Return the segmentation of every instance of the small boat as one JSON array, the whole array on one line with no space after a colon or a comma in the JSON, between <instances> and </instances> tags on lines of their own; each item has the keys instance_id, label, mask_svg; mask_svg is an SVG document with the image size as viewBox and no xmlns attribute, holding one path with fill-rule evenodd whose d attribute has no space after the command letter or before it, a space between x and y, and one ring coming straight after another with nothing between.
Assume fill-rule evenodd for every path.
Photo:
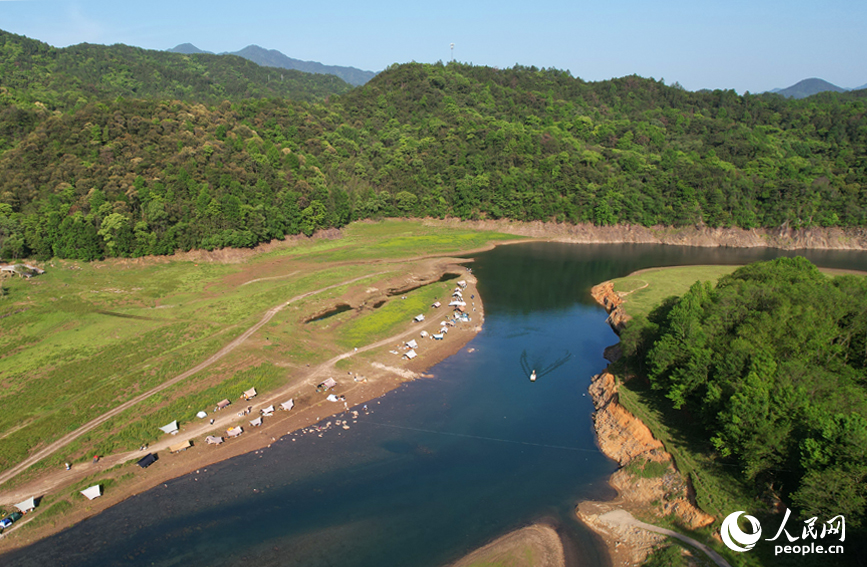
<instances>
[{"instance_id":1,"label":"small boat","mask_svg":"<svg viewBox=\"0 0 867 567\"><path fill-rule=\"evenodd\" d=\"M535 382L537 378L535 368L530 375L530 380L531 382Z\"/></svg>"}]
</instances>

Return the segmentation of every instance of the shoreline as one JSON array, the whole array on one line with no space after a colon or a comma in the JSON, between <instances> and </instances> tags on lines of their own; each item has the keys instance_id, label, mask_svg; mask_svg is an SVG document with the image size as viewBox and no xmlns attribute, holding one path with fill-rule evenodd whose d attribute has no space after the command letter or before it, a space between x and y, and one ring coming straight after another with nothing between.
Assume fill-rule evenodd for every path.
<instances>
[{"instance_id":1,"label":"shoreline","mask_svg":"<svg viewBox=\"0 0 867 567\"><path fill-rule=\"evenodd\" d=\"M575 507L576 517L603 541L613 565L641 565L656 547L664 543L667 537L638 527L632 514L673 515L682 523L693 528L705 527L717 520L697 507L691 483L678 470L672 457L644 423L619 403L618 386L615 376L606 367L601 373L593 377L589 391L596 410L593 415L594 428L600 449L605 455L619 463L620 467L609 478L608 483L616 492L616 496L608 501L581 500ZM609 313L608 322L618 335L630 318L622 308L623 298L614 292L611 280L592 287L591 294L595 301ZM650 464L664 469L664 475L657 478L640 478L627 470L627 465L643 467ZM621 355L618 343L605 349L605 358L614 363Z\"/></svg>"},{"instance_id":2,"label":"shoreline","mask_svg":"<svg viewBox=\"0 0 867 567\"><path fill-rule=\"evenodd\" d=\"M411 323L407 329L361 348L343 353L313 367L301 379L286 387L266 394L246 403L253 406L253 412L243 417L236 415L241 404L237 402L228 408L225 415L217 414L213 426L207 422L184 424L178 436L170 436L150 445L146 451L132 451L101 457L98 464L78 463L70 470L39 475L36 479L0 493L0 504L11 505L32 496L40 498L51 492L57 493L93 475L100 475L100 481L133 474L94 501L74 503L75 510L37 527L19 532L30 521L40 518L39 507L0 535L0 554L24 547L52 536L128 499L168 481L241 455L265 449L281 438L344 413L344 419L352 419L352 409L382 397L406 383L433 377L428 371L443 360L461 351L481 330L484 323L484 305L476 287L477 279L468 272L457 278L467 280L466 293L476 295L475 313L471 311L471 323L452 328L445 340L419 342L418 335L423 328L433 335L439 327L438 320L449 312L442 309L430 315L422 325ZM346 397L345 404L327 402L324 394L297 394L298 389L323 380L331 374L339 382L333 393ZM422 345L415 360L393 362L389 360L388 345L401 344L413 337ZM350 381L345 371L334 367L337 362L362 354L367 351L383 351L373 358L355 358L363 369L364 382ZM204 436L227 424L241 424L245 433L218 446L205 445ZM250 427L247 421L268 405L278 405L290 397L296 398L296 407L289 412L277 411L259 427ZM432 283L456 268L455 258L441 255ZM141 474L133 463L148 453L161 453L157 461ZM175 454L167 453L168 447L185 440L196 441L191 449ZM310 397L316 401L301 407Z\"/></svg>"}]
</instances>

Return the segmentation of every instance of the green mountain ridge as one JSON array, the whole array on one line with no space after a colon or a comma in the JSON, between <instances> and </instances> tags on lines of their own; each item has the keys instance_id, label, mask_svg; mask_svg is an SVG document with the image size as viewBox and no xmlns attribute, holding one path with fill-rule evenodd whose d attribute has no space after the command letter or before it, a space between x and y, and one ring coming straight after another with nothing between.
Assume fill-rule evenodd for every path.
<instances>
[{"instance_id":1,"label":"green mountain ridge","mask_svg":"<svg viewBox=\"0 0 867 567\"><path fill-rule=\"evenodd\" d=\"M391 66L363 86L319 102L267 98L214 101L205 89L203 99L96 98L52 112L35 104L45 83L34 81L0 97L0 255L83 258L167 254L179 249L243 246L367 218L456 216L462 218L679 226L758 227L867 226L867 128L864 93L824 93L801 101L770 95L738 95L733 91L691 92L636 75L591 84L562 71L529 67L497 69L455 63L428 65L412 63ZM33 58L28 73L39 77L44 68ZM194 62L213 56L164 54Z\"/></svg>"},{"instance_id":2,"label":"green mountain ridge","mask_svg":"<svg viewBox=\"0 0 867 567\"><path fill-rule=\"evenodd\" d=\"M187 55L148 50L119 44L110 46L82 44L60 49L41 42L0 30L0 79L4 100L22 104L40 103L50 110L63 110L76 107L92 101L113 99L118 97L193 100L204 102L272 97L285 97L313 102L349 90L350 86L336 77L288 71L282 81L269 81L269 70L244 59L203 54Z\"/></svg>"}]
</instances>

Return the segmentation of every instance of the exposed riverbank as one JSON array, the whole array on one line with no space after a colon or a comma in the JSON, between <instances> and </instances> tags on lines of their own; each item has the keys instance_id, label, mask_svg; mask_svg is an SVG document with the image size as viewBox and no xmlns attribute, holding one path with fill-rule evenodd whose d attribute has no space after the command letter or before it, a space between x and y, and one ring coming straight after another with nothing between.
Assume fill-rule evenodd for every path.
<instances>
[{"instance_id":1,"label":"exposed riverbank","mask_svg":"<svg viewBox=\"0 0 867 567\"><path fill-rule=\"evenodd\" d=\"M705 226L667 227L663 226L646 227L638 225L597 226L587 223L574 224L545 222L523 222L504 220L463 221L457 219L425 220L427 225L469 228L477 230L493 230L503 233L551 241L588 244L617 243L650 244L665 244L683 246L750 248L771 247L789 250L802 249L867 250L867 228L826 228L818 227L803 229L783 227L775 229L759 228L749 230L735 227L723 228L713 228Z\"/></svg>"}]
</instances>

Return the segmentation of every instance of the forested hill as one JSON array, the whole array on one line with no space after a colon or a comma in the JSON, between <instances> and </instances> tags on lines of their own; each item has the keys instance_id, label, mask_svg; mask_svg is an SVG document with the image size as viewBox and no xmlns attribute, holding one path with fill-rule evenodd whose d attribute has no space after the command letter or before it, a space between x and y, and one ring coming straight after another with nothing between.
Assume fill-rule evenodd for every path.
<instances>
[{"instance_id":1,"label":"forested hill","mask_svg":"<svg viewBox=\"0 0 867 567\"><path fill-rule=\"evenodd\" d=\"M590 84L560 71L518 67L500 70L452 63L447 65L405 64L389 68L362 87L317 104L277 99L195 103L111 98L60 113L4 98L0 123L0 255L68 256L82 258L171 252L177 248L247 246L295 232L342 225L353 219L386 216L446 216L575 222L758 227L867 226L867 126L863 93L826 93L800 101L774 96L739 96L732 91L694 92L635 76Z\"/></svg>"},{"instance_id":2,"label":"forested hill","mask_svg":"<svg viewBox=\"0 0 867 567\"><path fill-rule=\"evenodd\" d=\"M143 49L121 45L108 46L84 44L63 48L55 48L47 44L0 30L0 84L4 104L11 102L23 105L41 104L50 110L70 110L92 101L113 100L120 96L130 98L172 99L217 103L226 99L238 100L252 98L281 97L307 101L322 100L329 95L348 91L352 86L331 75L315 75L294 71L277 72L259 66L241 57L202 54L188 55Z\"/></svg>"}]
</instances>

